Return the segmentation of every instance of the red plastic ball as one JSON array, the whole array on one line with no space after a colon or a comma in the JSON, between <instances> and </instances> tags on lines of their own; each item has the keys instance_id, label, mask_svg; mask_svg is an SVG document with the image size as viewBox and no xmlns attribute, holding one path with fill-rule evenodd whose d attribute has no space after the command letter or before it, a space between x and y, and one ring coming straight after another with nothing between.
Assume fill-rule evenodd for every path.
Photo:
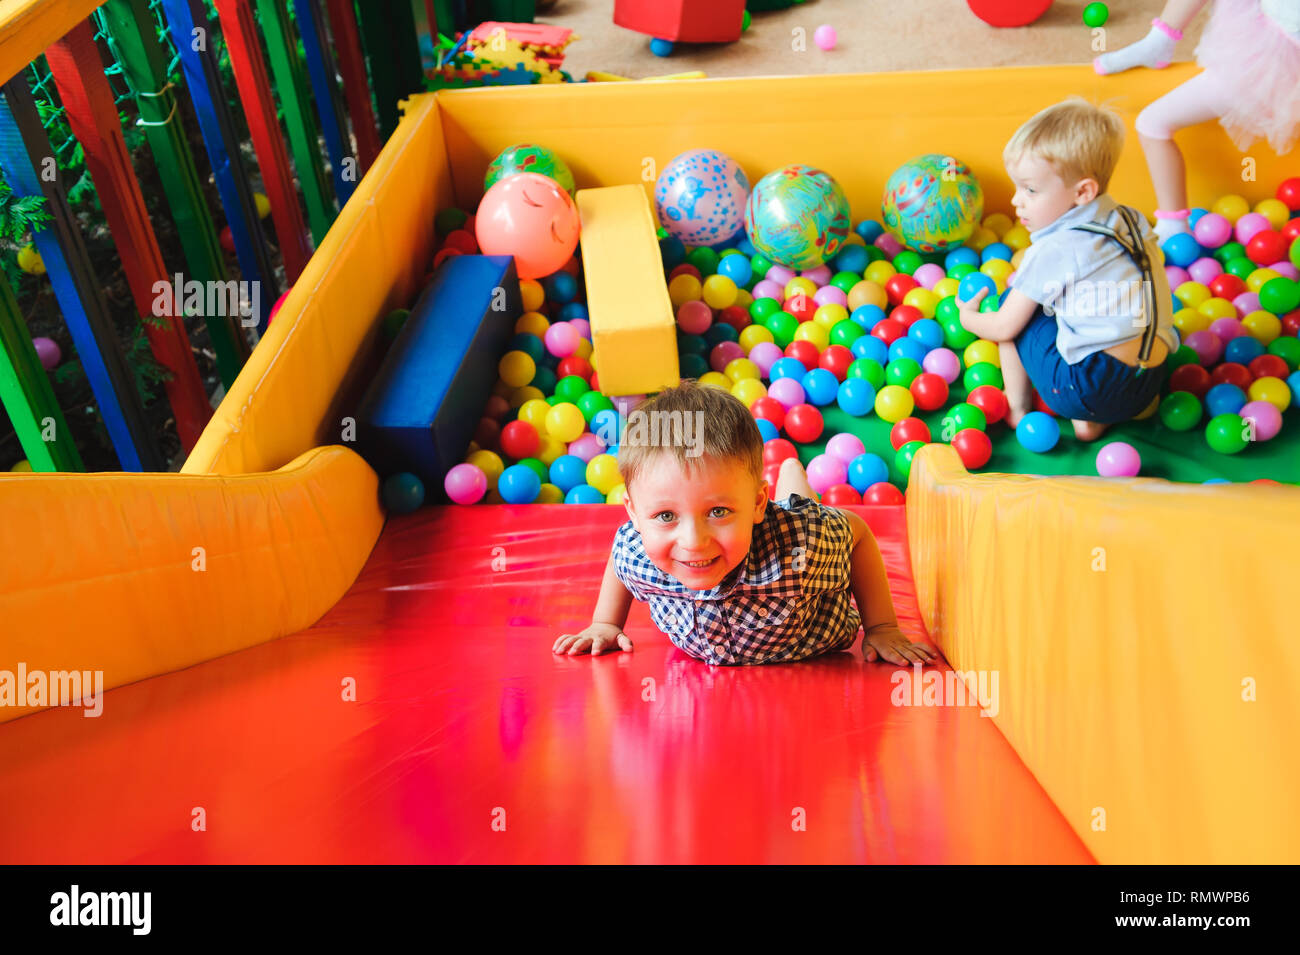
<instances>
[{"instance_id":1,"label":"red plastic ball","mask_svg":"<svg viewBox=\"0 0 1300 955\"><path fill-rule=\"evenodd\" d=\"M593 371L588 383L591 390L599 392L601 391L598 379L598 374Z\"/></svg>"},{"instance_id":2,"label":"red plastic ball","mask_svg":"<svg viewBox=\"0 0 1300 955\"><path fill-rule=\"evenodd\" d=\"M1243 279L1230 273L1224 272L1214 278L1208 286L1213 296L1226 300L1230 302L1239 295L1247 291L1247 286Z\"/></svg>"},{"instance_id":3,"label":"red plastic ball","mask_svg":"<svg viewBox=\"0 0 1300 955\"><path fill-rule=\"evenodd\" d=\"M590 379L594 370L588 360L577 355L569 355L558 362L556 370L557 377L561 378L571 375L576 375L586 380Z\"/></svg>"},{"instance_id":4,"label":"red plastic ball","mask_svg":"<svg viewBox=\"0 0 1300 955\"><path fill-rule=\"evenodd\" d=\"M797 340L791 342L784 351L784 356L796 358L803 365L806 370L811 370L817 367L820 359L820 353L815 343L805 340Z\"/></svg>"},{"instance_id":5,"label":"red plastic ball","mask_svg":"<svg viewBox=\"0 0 1300 955\"><path fill-rule=\"evenodd\" d=\"M972 390L968 395L966 401L979 409L984 413L987 424L991 425L1000 421L1005 417L1009 410L1009 403L1004 393L993 385L982 385Z\"/></svg>"},{"instance_id":6,"label":"red plastic ball","mask_svg":"<svg viewBox=\"0 0 1300 955\"><path fill-rule=\"evenodd\" d=\"M870 332L872 336L881 340L887 344L891 344L898 339L906 334L906 328L900 323L888 317L877 322Z\"/></svg>"},{"instance_id":7,"label":"red plastic ball","mask_svg":"<svg viewBox=\"0 0 1300 955\"><path fill-rule=\"evenodd\" d=\"M987 464L992 454L992 442L985 432L975 428L967 428L960 431L953 437L951 445L958 454L967 469L977 469Z\"/></svg>"},{"instance_id":8,"label":"red plastic ball","mask_svg":"<svg viewBox=\"0 0 1300 955\"><path fill-rule=\"evenodd\" d=\"M502 429L500 437L500 447L508 456L517 459L521 459L534 456L540 445L540 438L534 426L528 422L516 420L509 423Z\"/></svg>"},{"instance_id":9,"label":"red plastic ball","mask_svg":"<svg viewBox=\"0 0 1300 955\"><path fill-rule=\"evenodd\" d=\"M768 487L769 498L775 499L777 485L781 468L781 462L778 461L765 465L763 469L763 479Z\"/></svg>"},{"instance_id":10,"label":"red plastic ball","mask_svg":"<svg viewBox=\"0 0 1300 955\"><path fill-rule=\"evenodd\" d=\"M776 399L769 396L764 396L755 400L750 407L751 413L755 419L761 419L769 421L779 430L783 427L786 413L785 407Z\"/></svg>"},{"instance_id":11,"label":"red plastic ball","mask_svg":"<svg viewBox=\"0 0 1300 955\"><path fill-rule=\"evenodd\" d=\"M694 276L698 280L702 279L699 269L688 263L682 263L677 266L669 273L668 280L670 284L678 275L687 274Z\"/></svg>"},{"instance_id":12,"label":"red plastic ball","mask_svg":"<svg viewBox=\"0 0 1300 955\"><path fill-rule=\"evenodd\" d=\"M1290 373L1290 369L1286 361L1278 355L1270 354L1264 354L1258 356L1249 363L1248 370L1254 379L1265 377L1275 377L1285 381Z\"/></svg>"},{"instance_id":13,"label":"red plastic ball","mask_svg":"<svg viewBox=\"0 0 1300 955\"><path fill-rule=\"evenodd\" d=\"M499 421L509 412L510 408L509 404L505 397L495 394L490 396L485 406L484 416Z\"/></svg>"},{"instance_id":14,"label":"red plastic ball","mask_svg":"<svg viewBox=\"0 0 1300 955\"><path fill-rule=\"evenodd\" d=\"M732 305L723 309L718 313L717 320L730 325L738 331L742 330L752 324L752 320L747 310L739 306Z\"/></svg>"},{"instance_id":15,"label":"red plastic ball","mask_svg":"<svg viewBox=\"0 0 1300 955\"><path fill-rule=\"evenodd\" d=\"M869 487L863 494L863 503L871 505L899 505L904 503L904 494L892 484L885 482L880 482Z\"/></svg>"},{"instance_id":16,"label":"red plastic ball","mask_svg":"<svg viewBox=\"0 0 1300 955\"><path fill-rule=\"evenodd\" d=\"M890 304L895 305L901 304L907 293L920 286L918 282L911 276L904 273L897 273L889 278L884 285Z\"/></svg>"},{"instance_id":17,"label":"red plastic ball","mask_svg":"<svg viewBox=\"0 0 1300 955\"><path fill-rule=\"evenodd\" d=\"M1300 336L1300 310L1296 310L1281 318L1282 335L1294 337Z\"/></svg>"},{"instance_id":18,"label":"red plastic ball","mask_svg":"<svg viewBox=\"0 0 1300 955\"><path fill-rule=\"evenodd\" d=\"M478 252L479 246L474 236L462 229L458 229L449 233L443 241L443 248L450 248L455 249L464 254L474 254Z\"/></svg>"},{"instance_id":19,"label":"red plastic ball","mask_svg":"<svg viewBox=\"0 0 1300 955\"><path fill-rule=\"evenodd\" d=\"M889 318L899 322L906 329L910 329L911 325L925 317L924 314L920 309L907 305L899 305L889 314Z\"/></svg>"},{"instance_id":20,"label":"red plastic ball","mask_svg":"<svg viewBox=\"0 0 1300 955\"><path fill-rule=\"evenodd\" d=\"M811 404L799 404L789 409L786 414L784 430L793 441L807 444L817 440L822 435L824 428L824 422L820 411Z\"/></svg>"},{"instance_id":21,"label":"red plastic ball","mask_svg":"<svg viewBox=\"0 0 1300 955\"><path fill-rule=\"evenodd\" d=\"M1297 238L1300 238L1300 217L1290 219L1284 225L1281 232L1289 247Z\"/></svg>"},{"instance_id":22,"label":"red plastic ball","mask_svg":"<svg viewBox=\"0 0 1300 955\"><path fill-rule=\"evenodd\" d=\"M1043 398L1035 390L1034 395L1034 409L1055 417L1058 417L1057 413L1047 405Z\"/></svg>"},{"instance_id":23,"label":"red plastic ball","mask_svg":"<svg viewBox=\"0 0 1300 955\"><path fill-rule=\"evenodd\" d=\"M1213 383L1209 372L1203 367L1197 364L1186 364L1180 366L1171 373L1169 380L1169 388L1170 392L1181 391L1190 393L1202 400Z\"/></svg>"},{"instance_id":24,"label":"red plastic ball","mask_svg":"<svg viewBox=\"0 0 1300 955\"><path fill-rule=\"evenodd\" d=\"M833 373L838 381L844 382L849 368L856 359L850 349L841 345L831 345L819 356L818 366Z\"/></svg>"},{"instance_id":25,"label":"red plastic ball","mask_svg":"<svg viewBox=\"0 0 1300 955\"><path fill-rule=\"evenodd\" d=\"M924 411L933 411L942 407L947 402L949 395L949 388L947 382L939 375L927 372L923 372L912 381L910 388L916 407Z\"/></svg>"},{"instance_id":26,"label":"red plastic ball","mask_svg":"<svg viewBox=\"0 0 1300 955\"><path fill-rule=\"evenodd\" d=\"M1254 378L1249 370L1242 364L1231 362L1225 362L1214 368L1210 375L1212 385L1227 383L1235 385L1243 390L1247 391Z\"/></svg>"},{"instance_id":27,"label":"red plastic ball","mask_svg":"<svg viewBox=\"0 0 1300 955\"><path fill-rule=\"evenodd\" d=\"M1252 237L1246 247L1246 256L1254 263L1266 266L1281 261L1285 261L1288 257L1289 245L1279 231L1264 230Z\"/></svg>"},{"instance_id":28,"label":"red plastic ball","mask_svg":"<svg viewBox=\"0 0 1300 955\"><path fill-rule=\"evenodd\" d=\"M765 466L778 465L784 460L797 457L797 448L788 440L778 437L766 441L763 448L763 461Z\"/></svg>"},{"instance_id":29,"label":"red plastic ball","mask_svg":"<svg viewBox=\"0 0 1300 955\"><path fill-rule=\"evenodd\" d=\"M924 421L915 417L907 417L894 424L890 433L891 444L896 451L908 442L917 440L928 443L932 440L929 428Z\"/></svg>"},{"instance_id":30,"label":"red plastic ball","mask_svg":"<svg viewBox=\"0 0 1300 955\"><path fill-rule=\"evenodd\" d=\"M448 259L457 256L464 254L459 250L454 248L445 248L438 251L435 255L432 262L432 267L435 269Z\"/></svg>"},{"instance_id":31,"label":"red plastic ball","mask_svg":"<svg viewBox=\"0 0 1300 955\"><path fill-rule=\"evenodd\" d=\"M480 419L476 428L473 439L482 449L493 450L497 449L502 430L499 423L490 418L485 417Z\"/></svg>"},{"instance_id":32,"label":"red plastic ball","mask_svg":"<svg viewBox=\"0 0 1300 955\"><path fill-rule=\"evenodd\" d=\"M1276 198L1281 201L1293 212L1300 211L1300 177L1291 177L1280 183L1275 194Z\"/></svg>"},{"instance_id":33,"label":"red plastic ball","mask_svg":"<svg viewBox=\"0 0 1300 955\"><path fill-rule=\"evenodd\" d=\"M822 503L831 506L837 506L858 505L862 504L862 496L849 484L836 484L827 489L822 498Z\"/></svg>"},{"instance_id":34,"label":"red plastic ball","mask_svg":"<svg viewBox=\"0 0 1300 955\"><path fill-rule=\"evenodd\" d=\"M812 320L817 310L820 306L812 296L799 294L786 301L782 309L797 318L800 323Z\"/></svg>"}]
</instances>

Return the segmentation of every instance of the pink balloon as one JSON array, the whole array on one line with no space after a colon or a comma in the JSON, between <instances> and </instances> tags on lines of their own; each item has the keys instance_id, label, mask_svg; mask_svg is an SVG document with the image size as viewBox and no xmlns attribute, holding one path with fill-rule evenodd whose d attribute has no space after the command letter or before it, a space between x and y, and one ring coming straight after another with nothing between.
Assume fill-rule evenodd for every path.
<instances>
[{"instance_id":1,"label":"pink balloon","mask_svg":"<svg viewBox=\"0 0 1300 955\"><path fill-rule=\"evenodd\" d=\"M1271 224L1265 216L1259 213L1251 212L1238 219L1235 228L1235 234L1238 241L1244 245L1249 243L1250 239L1259 232L1271 229Z\"/></svg>"},{"instance_id":2,"label":"pink balloon","mask_svg":"<svg viewBox=\"0 0 1300 955\"><path fill-rule=\"evenodd\" d=\"M1249 419L1254 422L1255 440L1262 441L1270 440L1278 434L1282 427L1282 416L1280 411L1271 403L1261 400L1249 402L1240 409L1239 414L1243 420Z\"/></svg>"},{"instance_id":3,"label":"pink balloon","mask_svg":"<svg viewBox=\"0 0 1300 955\"><path fill-rule=\"evenodd\" d=\"M1134 447L1124 442L1110 442L1099 450L1096 460L1097 471L1101 476L1112 477L1133 477L1139 473L1141 466L1140 455Z\"/></svg>"},{"instance_id":4,"label":"pink balloon","mask_svg":"<svg viewBox=\"0 0 1300 955\"><path fill-rule=\"evenodd\" d=\"M562 358L569 356L577 350L580 340L579 332L573 326L566 322L558 322L548 327L544 335L544 343L548 351L555 357Z\"/></svg>"},{"instance_id":5,"label":"pink balloon","mask_svg":"<svg viewBox=\"0 0 1300 955\"><path fill-rule=\"evenodd\" d=\"M828 285L820 288L814 296L814 301L820 306L830 304L835 304L847 308L848 304L848 297L839 287Z\"/></svg>"},{"instance_id":6,"label":"pink balloon","mask_svg":"<svg viewBox=\"0 0 1300 955\"><path fill-rule=\"evenodd\" d=\"M764 377L768 376L773 364L783 356L782 350L772 342L759 342L750 351L748 356L757 366Z\"/></svg>"},{"instance_id":7,"label":"pink balloon","mask_svg":"<svg viewBox=\"0 0 1300 955\"><path fill-rule=\"evenodd\" d=\"M755 300L763 298L773 299L779 302L784 302L783 285L768 279L764 279L755 284L752 293Z\"/></svg>"},{"instance_id":8,"label":"pink balloon","mask_svg":"<svg viewBox=\"0 0 1300 955\"><path fill-rule=\"evenodd\" d=\"M567 452L578 457L585 462L589 462L593 458L606 450L606 444L600 437L592 433L586 432L568 444Z\"/></svg>"},{"instance_id":9,"label":"pink balloon","mask_svg":"<svg viewBox=\"0 0 1300 955\"><path fill-rule=\"evenodd\" d=\"M1206 248L1218 248L1227 242L1232 235L1233 229L1232 223L1224 217L1215 213L1208 213L1201 216L1193 230L1194 236L1200 245Z\"/></svg>"},{"instance_id":10,"label":"pink balloon","mask_svg":"<svg viewBox=\"0 0 1300 955\"><path fill-rule=\"evenodd\" d=\"M806 469L809 482L815 491L822 494L836 484L847 483L847 463L829 454L819 454L810 461Z\"/></svg>"},{"instance_id":11,"label":"pink balloon","mask_svg":"<svg viewBox=\"0 0 1300 955\"><path fill-rule=\"evenodd\" d=\"M831 437L827 443L826 450L827 454L847 464L866 451L863 443L856 435L846 432L840 432Z\"/></svg>"},{"instance_id":12,"label":"pink balloon","mask_svg":"<svg viewBox=\"0 0 1300 955\"><path fill-rule=\"evenodd\" d=\"M1184 343L1196 352L1200 363L1203 367L1208 368L1218 362L1222 355L1224 345L1222 340L1211 330L1201 330L1188 335Z\"/></svg>"},{"instance_id":13,"label":"pink balloon","mask_svg":"<svg viewBox=\"0 0 1300 955\"><path fill-rule=\"evenodd\" d=\"M953 351L944 347L939 347L932 350L925 355L922 362L924 370L938 375L950 384L962 373L961 360Z\"/></svg>"},{"instance_id":14,"label":"pink balloon","mask_svg":"<svg viewBox=\"0 0 1300 955\"><path fill-rule=\"evenodd\" d=\"M703 335L713 323L713 312L709 305L700 300L692 300L682 304L677 313L677 321L681 330L688 334Z\"/></svg>"},{"instance_id":15,"label":"pink balloon","mask_svg":"<svg viewBox=\"0 0 1300 955\"><path fill-rule=\"evenodd\" d=\"M482 499L487 490L487 476L481 469L471 464L461 463L450 469L444 479L444 487L449 498L456 504L471 505Z\"/></svg>"},{"instance_id":16,"label":"pink balloon","mask_svg":"<svg viewBox=\"0 0 1300 955\"><path fill-rule=\"evenodd\" d=\"M31 340L43 368L47 371L51 370L57 366L61 359L61 350L57 342L50 338L42 336Z\"/></svg>"},{"instance_id":17,"label":"pink balloon","mask_svg":"<svg viewBox=\"0 0 1300 955\"><path fill-rule=\"evenodd\" d=\"M1223 266L1216 260L1209 257L1204 257L1194 262L1189 268L1188 273L1192 280L1207 285L1216 277L1223 273Z\"/></svg>"},{"instance_id":18,"label":"pink balloon","mask_svg":"<svg viewBox=\"0 0 1300 955\"><path fill-rule=\"evenodd\" d=\"M799 381L790 377L776 379L771 383L768 389L768 396L775 398L787 410L806 401L806 396L803 388Z\"/></svg>"},{"instance_id":19,"label":"pink balloon","mask_svg":"<svg viewBox=\"0 0 1300 955\"><path fill-rule=\"evenodd\" d=\"M933 289L934 285L946 276L944 269L935 263L925 263L917 268L913 274L913 278L923 287L927 289Z\"/></svg>"},{"instance_id":20,"label":"pink balloon","mask_svg":"<svg viewBox=\"0 0 1300 955\"><path fill-rule=\"evenodd\" d=\"M713 347L710 353L709 360L711 369L718 372L723 372L727 365L733 360L746 357L743 347L737 342L724 341Z\"/></svg>"},{"instance_id":21,"label":"pink balloon","mask_svg":"<svg viewBox=\"0 0 1300 955\"><path fill-rule=\"evenodd\" d=\"M539 278L553 274L566 264L573 255L578 242L580 225L577 209L570 195L552 179L535 173L519 173L498 181L485 194L476 214L475 233L481 252L487 255L509 255L514 257L519 279Z\"/></svg>"},{"instance_id":22,"label":"pink balloon","mask_svg":"<svg viewBox=\"0 0 1300 955\"><path fill-rule=\"evenodd\" d=\"M833 276L829 266L823 265L809 270L805 270L799 273L801 277L808 278L819 286L824 286L828 284Z\"/></svg>"}]
</instances>

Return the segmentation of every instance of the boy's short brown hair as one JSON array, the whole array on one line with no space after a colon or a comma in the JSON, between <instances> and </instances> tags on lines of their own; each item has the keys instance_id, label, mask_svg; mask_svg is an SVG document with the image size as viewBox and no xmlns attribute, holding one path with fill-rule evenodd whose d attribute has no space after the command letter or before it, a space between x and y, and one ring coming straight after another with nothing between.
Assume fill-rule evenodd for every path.
<instances>
[{"instance_id":1,"label":"boy's short brown hair","mask_svg":"<svg viewBox=\"0 0 1300 955\"><path fill-rule=\"evenodd\" d=\"M1077 95L1042 110L1019 128L1005 147L1003 157L1006 165L1026 155L1038 156L1051 164L1066 183L1071 185L1085 178L1094 179L1098 184L1100 194L1106 192L1124 143L1125 129L1122 119L1113 110L1093 105Z\"/></svg>"},{"instance_id":2,"label":"boy's short brown hair","mask_svg":"<svg viewBox=\"0 0 1300 955\"><path fill-rule=\"evenodd\" d=\"M730 459L741 462L758 482L762 482L762 436L752 415L742 402L725 390L699 385L694 379L686 379L678 386L660 392L628 414L626 431L619 446L618 465L625 487L630 490L635 479L660 455L672 455L683 470L689 473L692 467L706 460Z\"/></svg>"}]
</instances>

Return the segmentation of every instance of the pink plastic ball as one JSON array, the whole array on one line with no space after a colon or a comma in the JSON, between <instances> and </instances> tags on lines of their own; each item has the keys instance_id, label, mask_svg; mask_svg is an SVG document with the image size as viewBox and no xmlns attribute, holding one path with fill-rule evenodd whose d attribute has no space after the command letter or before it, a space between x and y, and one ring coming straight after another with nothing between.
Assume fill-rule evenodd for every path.
<instances>
[{"instance_id":1,"label":"pink plastic ball","mask_svg":"<svg viewBox=\"0 0 1300 955\"><path fill-rule=\"evenodd\" d=\"M743 347L738 342L722 341L710 351L709 362L711 369L718 372L723 372L729 363L736 359L746 357Z\"/></svg>"},{"instance_id":2,"label":"pink plastic ball","mask_svg":"<svg viewBox=\"0 0 1300 955\"><path fill-rule=\"evenodd\" d=\"M1201 330L1188 335L1184 343L1196 352L1200 364L1203 368L1208 368L1217 363L1221 357L1224 345L1221 339L1210 330Z\"/></svg>"},{"instance_id":3,"label":"pink plastic ball","mask_svg":"<svg viewBox=\"0 0 1300 955\"><path fill-rule=\"evenodd\" d=\"M783 290L784 286L774 281L768 279L764 279L755 284L752 293L755 300L762 298L768 298L773 299L779 302L783 302Z\"/></svg>"},{"instance_id":4,"label":"pink plastic ball","mask_svg":"<svg viewBox=\"0 0 1300 955\"><path fill-rule=\"evenodd\" d=\"M587 432L570 442L567 449L568 453L579 458L584 462L588 462L593 458L606 450L606 444L600 437L592 433Z\"/></svg>"},{"instance_id":5,"label":"pink plastic ball","mask_svg":"<svg viewBox=\"0 0 1300 955\"><path fill-rule=\"evenodd\" d=\"M1141 466L1141 459L1137 450L1126 442L1110 442L1102 447L1097 454L1096 465L1098 473L1105 477L1133 477L1139 473Z\"/></svg>"},{"instance_id":6,"label":"pink plastic ball","mask_svg":"<svg viewBox=\"0 0 1300 955\"><path fill-rule=\"evenodd\" d=\"M1223 272L1223 266L1216 260L1209 257L1204 257L1194 262L1188 269L1188 273L1193 281L1208 285L1212 280Z\"/></svg>"},{"instance_id":7,"label":"pink plastic ball","mask_svg":"<svg viewBox=\"0 0 1300 955\"><path fill-rule=\"evenodd\" d=\"M277 315L292 290L292 286L290 289L286 290L276 301L273 305L269 314L267 323L268 327Z\"/></svg>"},{"instance_id":8,"label":"pink plastic ball","mask_svg":"<svg viewBox=\"0 0 1300 955\"><path fill-rule=\"evenodd\" d=\"M815 303L820 306L830 304L840 305L847 308L848 304L848 299L843 290L835 286L827 285L818 290L814 297Z\"/></svg>"},{"instance_id":9,"label":"pink plastic ball","mask_svg":"<svg viewBox=\"0 0 1300 955\"><path fill-rule=\"evenodd\" d=\"M888 258L892 259L902 251L904 247L900 241L890 233L886 232L877 237L873 244L883 252Z\"/></svg>"},{"instance_id":10,"label":"pink plastic ball","mask_svg":"<svg viewBox=\"0 0 1300 955\"><path fill-rule=\"evenodd\" d=\"M847 463L829 454L819 454L810 461L806 469L809 482L815 491L823 495L829 488L837 484L847 483Z\"/></svg>"},{"instance_id":11,"label":"pink plastic ball","mask_svg":"<svg viewBox=\"0 0 1300 955\"><path fill-rule=\"evenodd\" d=\"M824 286L828 284L833 276L829 266L822 265L812 269L799 272L801 277L807 278L819 286Z\"/></svg>"},{"instance_id":12,"label":"pink plastic ball","mask_svg":"<svg viewBox=\"0 0 1300 955\"><path fill-rule=\"evenodd\" d=\"M682 304L677 313L677 322L682 332L694 335L703 335L713 323L713 312L709 305L699 300L692 300Z\"/></svg>"},{"instance_id":13,"label":"pink plastic ball","mask_svg":"<svg viewBox=\"0 0 1300 955\"><path fill-rule=\"evenodd\" d=\"M748 357L757 366L764 377L769 375L772 365L783 356L782 350L774 342L759 342L750 351Z\"/></svg>"},{"instance_id":14,"label":"pink plastic ball","mask_svg":"<svg viewBox=\"0 0 1300 955\"><path fill-rule=\"evenodd\" d=\"M1244 292L1232 300L1233 305L1241 315L1248 315L1261 309L1258 293L1252 292Z\"/></svg>"},{"instance_id":15,"label":"pink plastic ball","mask_svg":"<svg viewBox=\"0 0 1300 955\"><path fill-rule=\"evenodd\" d=\"M1176 290L1183 284L1191 280L1191 276L1187 270L1177 266L1169 265L1166 268L1166 274L1168 283L1171 290Z\"/></svg>"},{"instance_id":16,"label":"pink plastic ball","mask_svg":"<svg viewBox=\"0 0 1300 955\"><path fill-rule=\"evenodd\" d=\"M934 285L946 276L944 269L935 263L925 263L917 268L913 274L913 278L924 288L933 289Z\"/></svg>"},{"instance_id":17,"label":"pink plastic ball","mask_svg":"<svg viewBox=\"0 0 1300 955\"><path fill-rule=\"evenodd\" d=\"M572 354L577 350L580 340L580 336L577 330L567 322L557 322L549 327L544 334L544 342L547 349L554 357L563 358Z\"/></svg>"},{"instance_id":18,"label":"pink plastic ball","mask_svg":"<svg viewBox=\"0 0 1300 955\"><path fill-rule=\"evenodd\" d=\"M575 318L569 320L569 324L575 328L583 339L590 340L591 336L590 324L587 318Z\"/></svg>"},{"instance_id":19,"label":"pink plastic ball","mask_svg":"<svg viewBox=\"0 0 1300 955\"><path fill-rule=\"evenodd\" d=\"M646 397L643 393L634 395L611 397L611 401L620 415L625 418L641 404L645 401Z\"/></svg>"},{"instance_id":20,"label":"pink plastic ball","mask_svg":"<svg viewBox=\"0 0 1300 955\"><path fill-rule=\"evenodd\" d=\"M534 173L519 173L500 180L488 190L478 208L475 220L475 233L481 252L486 255L510 255L514 257L519 279L539 278L550 275L562 268L573 255L578 243L580 224L577 209L572 198L554 179Z\"/></svg>"},{"instance_id":21,"label":"pink plastic ball","mask_svg":"<svg viewBox=\"0 0 1300 955\"><path fill-rule=\"evenodd\" d=\"M795 271L783 265L774 264L765 275L765 279L776 283L783 289L796 275Z\"/></svg>"},{"instance_id":22,"label":"pink plastic ball","mask_svg":"<svg viewBox=\"0 0 1300 955\"><path fill-rule=\"evenodd\" d=\"M827 454L847 464L857 457L865 452L865 447L862 441L856 435L846 432L840 432L831 437L827 443L826 450Z\"/></svg>"},{"instance_id":23,"label":"pink plastic ball","mask_svg":"<svg viewBox=\"0 0 1300 955\"><path fill-rule=\"evenodd\" d=\"M952 350L941 347L932 350L925 355L922 362L924 370L938 375L950 385L962 373L961 360Z\"/></svg>"},{"instance_id":24,"label":"pink plastic ball","mask_svg":"<svg viewBox=\"0 0 1300 955\"><path fill-rule=\"evenodd\" d=\"M1248 244L1251 238L1260 232L1271 229L1271 224L1265 216L1259 213L1251 212L1238 219L1235 228L1235 233L1237 240L1244 245Z\"/></svg>"},{"instance_id":25,"label":"pink plastic ball","mask_svg":"<svg viewBox=\"0 0 1300 955\"><path fill-rule=\"evenodd\" d=\"M1276 272L1282 277L1288 278L1294 281L1300 279L1300 271L1291 262L1278 262L1267 267Z\"/></svg>"},{"instance_id":26,"label":"pink plastic ball","mask_svg":"<svg viewBox=\"0 0 1300 955\"><path fill-rule=\"evenodd\" d=\"M768 388L768 395L778 401L787 411L794 406L802 404L806 401L806 395L800 382L791 377L785 377L772 382Z\"/></svg>"},{"instance_id":27,"label":"pink plastic ball","mask_svg":"<svg viewBox=\"0 0 1300 955\"><path fill-rule=\"evenodd\" d=\"M1259 441L1268 441L1277 435L1282 427L1282 415L1275 405L1263 400L1249 402L1240 409L1239 414L1243 420L1250 419L1254 421L1255 439Z\"/></svg>"},{"instance_id":28,"label":"pink plastic ball","mask_svg":"<svg viewBox=\"0 0 1300 955\"><path fill-rule=\"evenodd\" d=\"M47 371L51 370L57 366L61 359L61 350L58 344L52 339L43 336L32 339L33 345L43 368Z\"/></svg>"},{"instance_id":29,"label":"pink plastic ball","mask_svg":"<svg viewBox=\"0 0 1300 955\"><path fill-rule=\"evenodd\" d=\"M463 463L455 466L449 470L444 480L444 488L450 499L456 504L471 505L482 499L487 490L487 476L481 469L468 463Z\"/></svg>"},{"instance_id":30,"label":"pink plastic ball","mask_svg":"<svg viewBox=\"0 0 1300 955\"><path fill-rule=\"evenodd\" d=\"M1225 344L1235 338L1246 333L1239 319L1228 317L1218 319L1211 323L1209 330L1213 333Z\"/></svg>"},{"instance_id":31,"label":"pink plastic ball","mask_svg":"<svg viewBox=\"0 0 1300 955\"><path fill-rule=\"evenodd\" d=\"M1193 230L1194 236L1199 244L1206 248L1217 248L1229 241L1233 232L1233 225L1228 219L1216 213L1208 213L1199 218Z\"/></svg>"},{"instance_id":32,"label":"pink plastic ball","mask_svg":"<svg viewBox=\"0 0 1300 955\"><path fill-rule=\"evenodd\" d=\"M829 51L835 48L837 41L837 32L831 25L822 25L817 28L814 33L814 41L819 48L825 51Z\"/></svg>"}]
</instances>

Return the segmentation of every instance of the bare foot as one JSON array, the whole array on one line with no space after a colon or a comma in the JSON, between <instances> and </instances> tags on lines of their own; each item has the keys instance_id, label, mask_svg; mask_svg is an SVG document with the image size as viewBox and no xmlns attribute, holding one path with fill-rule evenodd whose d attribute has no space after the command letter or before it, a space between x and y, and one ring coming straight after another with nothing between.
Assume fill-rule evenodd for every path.
<instances>
[{"instance_id":1,"label":"bare foot","mask_svg":"<svg viewBox=\"0 0 1300 955\"><path fill-rule=\"evenodd\" d=\"M1072 422L1077 440L1085 442L1093 442L1102 436L1108 428L1108 424L1074 419Z\"/></svg>"}]
</instances>

